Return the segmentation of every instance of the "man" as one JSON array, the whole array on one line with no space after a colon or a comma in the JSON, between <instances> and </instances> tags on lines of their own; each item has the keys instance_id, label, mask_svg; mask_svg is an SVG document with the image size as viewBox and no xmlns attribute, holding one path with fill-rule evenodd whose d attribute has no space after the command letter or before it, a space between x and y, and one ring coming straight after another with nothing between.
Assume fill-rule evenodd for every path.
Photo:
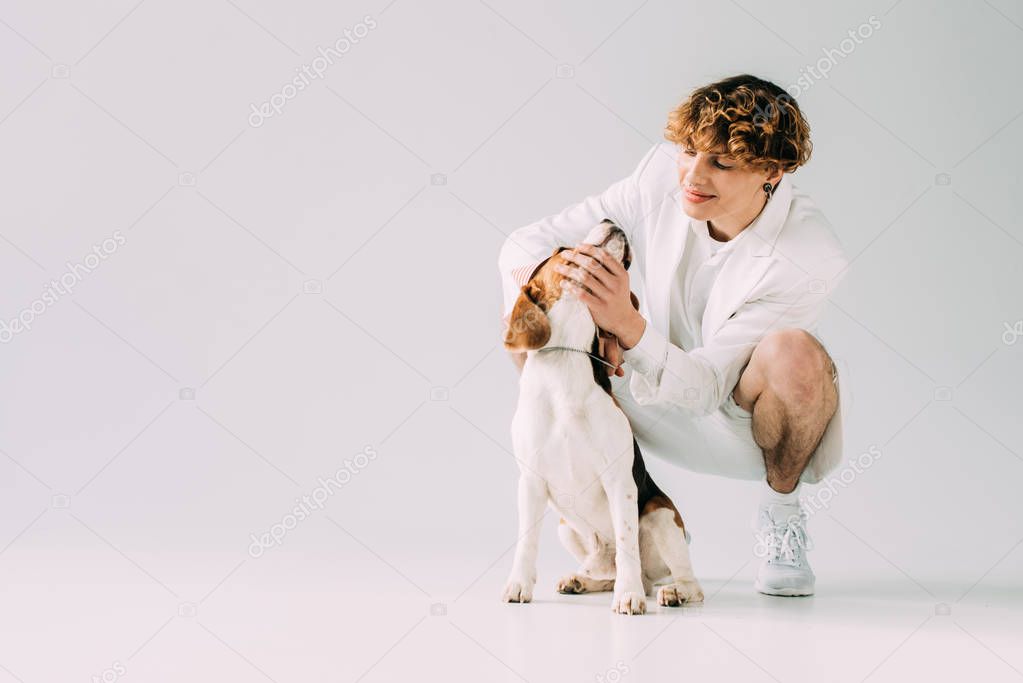
<instances>
[{"instance_id":1,"label":"man","mask_svg":"<svg viewBox=\"0 0 1023 683\"><path fill-rule=\"evenodd\" d=\"M754 587L763 594L813 595L815 578L804 553L810 547L798 494L801 481L817 483L840 462L842 456L840 387L837 369L815 333L828 295L845 275L848 261L829 223L806 194L793 186L789 174L808 161L812 147L807 123L795 101L776 84L743 74L698 88L670 114L665 143L653 147L630 176L560 213L514 231L502 247L499 262L504 291L505 321L521 288L556 246L578 245L565 253L574 266L563 266L601 331L601 355L616 367L612 374L625 377L622 361L632 370L628 383L631 396L618 395L642 450L690 470L765 482L754 522L761 561ZM594 224L608 217L628 233L634 254L631 274L642 276L638 311L630 299L630 273L597 247L580 243ZM512 356L521 371L527 354Z\"/></svg>"}]
</instances>

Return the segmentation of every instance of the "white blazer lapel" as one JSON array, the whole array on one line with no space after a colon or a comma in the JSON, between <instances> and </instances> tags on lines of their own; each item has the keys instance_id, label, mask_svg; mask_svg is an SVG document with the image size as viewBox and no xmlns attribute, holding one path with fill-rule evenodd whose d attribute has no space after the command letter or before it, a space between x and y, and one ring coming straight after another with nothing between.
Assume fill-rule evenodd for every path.
<instances>
[{"instance_id":1,"label":"white blazer lapel","mask_svg":"<svg viewBox=\"0 0 1023 683\"><path fill-rule=\"evenodd\" d=\"M668 331L672 286L686 243L687 233L690 229L690 220L683 210L678 190L671 192L671 200L666 210L676 212L677 220L656 220L657 229L652 237L647 259L646 291L650 293L647 303L651 324L666 335Z\"/></svg>"},{"instance_id":2,"label":"white blazer lapel","mask_svg":"<svg viewBox=\"0 0 1023 683\"><path fill-rule=\"evenodd\" d=\"M712 337L735 311L745 303L750 292L762 278L775 258L756 254L750 249L748 240L744 240L729 257L718 276L710 292L701 325L702 338L706 340Z\"/></svg>"},{"instance_id":3,"label":"white blazer lapel","mask_svg":"<svg viewBox=\"0 0 1023 683\"><path fill-rule=\"evenodd\" d=\"M777 258L773 255L774 245L787 218L792 198L791 181L787 175L783 175L770 200L756 220L743 232L748 232L729 257L715 281L710 293L701 326L703 340L710 339L737 309L746 302L749 294Z\"/></svg>"}]
</instances>

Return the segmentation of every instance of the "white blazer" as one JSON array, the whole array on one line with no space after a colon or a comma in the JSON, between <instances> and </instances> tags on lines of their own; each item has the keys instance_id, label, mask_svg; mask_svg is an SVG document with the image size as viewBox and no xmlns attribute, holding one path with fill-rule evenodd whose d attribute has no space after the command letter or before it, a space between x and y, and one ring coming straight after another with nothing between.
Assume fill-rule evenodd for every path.
<instances>
[{"instance_id":1,"label":"white blazer","mask_svg":"<svg viewBox=\"0 0 1023 683\"><path fill-rule=\"evenodd\" d=\"M669 403L701 416L719 410L734 388L757 343L772 329L799 327L817 336L817 323L829 295L844 276L849 262L833 229L809 197L793 185L790 175L784 174L770 200L726 261L710 292L701 327L704 346L686 351L670 342L667 335L670 313L683 302L669 300L692 220L683 210L677 167L678 145L661 142L649 150L631 175L559 213L513 231L500 249L499 263L504 297L503 315L506 321L522 288L538 265L558 246L575 247L600 220L610 218L628 234L633 251L630 284L638 273L643 283L637 293L647 325L638 345L624 352L623 360L632 367L629 388L637 404ZM810 482L818 481L842 460L842 382L836 379L839 389L839 406L809 466Z\"/></svg>"}]
</instances>

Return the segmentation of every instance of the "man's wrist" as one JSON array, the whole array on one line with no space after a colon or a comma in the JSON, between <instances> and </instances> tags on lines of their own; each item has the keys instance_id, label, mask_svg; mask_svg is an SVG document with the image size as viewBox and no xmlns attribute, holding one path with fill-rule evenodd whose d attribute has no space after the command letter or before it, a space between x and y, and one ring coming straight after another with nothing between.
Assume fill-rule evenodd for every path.
<instances>
[{"instance_id":1,"label":"man's wrist","mask_svg":"<svg viewBox=\"0 0 1023 683\"><path fill-rule=\"evenodd\" d=\"M634 348L639 342L645 330L647 322L637 311L635 317L625 326L617 332L619 344L623 350L628 350Z\"/></svg>"}]
</instances>

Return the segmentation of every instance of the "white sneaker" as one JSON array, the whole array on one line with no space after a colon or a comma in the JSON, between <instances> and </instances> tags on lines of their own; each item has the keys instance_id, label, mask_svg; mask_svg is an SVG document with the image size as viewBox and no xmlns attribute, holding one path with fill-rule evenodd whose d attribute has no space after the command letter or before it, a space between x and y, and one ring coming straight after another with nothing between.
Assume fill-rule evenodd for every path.
<instances>
[{"instance_id":1,"label":"white sneaker","mask_svg":"<svg viewBox=\"0 0 1023 683\"><path fill-rule=\"evenodd\" d=\"M815 576L805 556L805 551L813 547L805 528L807 516L798 503L792 504L769 504L761 505L755 518L754 527L756 538L755 554L763 560L758 570L754 585L757 591L764 594L782 596L805 596L814 594Z\"/></svg>"}]
</instances>

